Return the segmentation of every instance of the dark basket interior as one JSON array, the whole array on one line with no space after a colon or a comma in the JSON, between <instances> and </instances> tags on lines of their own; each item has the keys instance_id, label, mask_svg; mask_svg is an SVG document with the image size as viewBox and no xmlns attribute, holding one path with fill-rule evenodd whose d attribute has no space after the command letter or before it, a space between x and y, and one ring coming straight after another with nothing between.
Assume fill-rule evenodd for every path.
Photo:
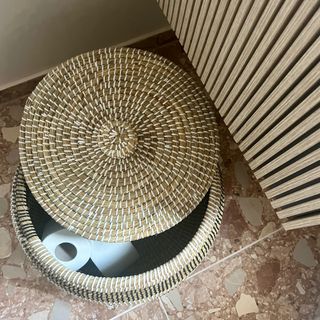
<instances>
[{"instance_id":1,"label":"dark basket interior","mask_svg":"<svg viewBox=\"0 0 320 320\"><path fill-rule=\"evenodd\" d=\"M160 234L134 241L132 243L136 249L139 255L139 259L123 272L116 276L127 276L140 274L153 269L167 262L173 258L187 246L197 231L205 214L208 205L209 195L209 191L202 201L188 217L184 219L179 223L173 227ZM45 224L51 219L52 219L38 203L27 186L27 203L31 219L39 238L42 239L42 235ZM90 259L86 265L79 270L79 272L96 276L103 276Z\"/></svg>"}]
</instances>

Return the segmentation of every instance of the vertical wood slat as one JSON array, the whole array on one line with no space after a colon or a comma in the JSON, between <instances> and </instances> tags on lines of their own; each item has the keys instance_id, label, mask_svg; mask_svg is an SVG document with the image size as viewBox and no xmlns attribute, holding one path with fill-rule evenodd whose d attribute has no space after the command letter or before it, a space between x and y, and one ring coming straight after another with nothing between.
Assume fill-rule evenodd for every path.
<instances>
[{"instance_id":1,"label":"vertical wood slat","mask_svg":"<svg viewBox=\"0 0 320 320\"><path fill-rule=\"evenodd\" d=\"M318 166L308 171L303 173L296 177L284 183L265 192L268 198L272 198L296 188L305 184L320 176L320 166Z\"/></svg>"},{"instance_id":2,"label":"vertical wood slat","mask_svg":"<svg viewBox=\"0 0 320 320\"><path fill-rule=\"evenodd\" d=\"M173 27L176 31L177 29L177 27L179 19L178 20L180 13L180 8L181 2L184 0L179 0L175 1L175 4L173 14Z\"/></svg>"},{"instance_id":3,"label":"vertical wood slat","mask_svg":"<svg viewBox=\"0 0 320 320\"><path fill-rule=\"evenodd\" d=\"M219 58L215 63L216 67L214 67L210 73L210 75L206 81L206 88L213 100L219 91L219 89L224 82L226 77L230 74L242 50L256 31L263 28L259 27L264 20L262 16L260 20L259 18L261 14L268 15L270 8L265 0L263 1L253 1L252 7L249 7L249 11L247 14L243 9L239 8L240 15L244 11L244 22L239 16L239 23L236 21L233 22L233 28L239 27L239 30L230 30L230 34L236 33L234 41L229 36L226 41L232 41L229 53L225 54L221 51ZM244 2L249 6L250 2ZM256 15L258 11L259 15ZM205 69L209 71L209 68Z\"/></svg>"},{"instance_id":4,"label":"vertical wood slat","mask_svg":"<svg viewBox=\"0 0 320 320\"><path fill-rule=\"evenodd\" d=\"M198 1L196 0L195 1L193 11L192 15L191 13L191 18L190 22L189 29L187 30L185 43L183 45L185 49L186 52L188 52L192 41L195 30L199 21L201 22L200 13L201 7L203 3L203 0Z\"/></svg>"},{"instance_id":5,"label":"vertical wood slat","mask_svg":"<svg viewBox=\"0 0 320 320\"><path fill-rule=\"evenodd\" d=\"M214 62L215 58L216 58L223 43L224 39L228 34L228 31L232 21L237 11L240 2L231 1L231 3L227 6L222 6L223 13L220 14L219 9L217 13L216 23L213 23L213 26L209 34L209 39L214 39L212 45L206 45L204 50L201 56L197 69L198 74L199 74L201 78L204 72L206 77L206 69L209 73L209 71ZM222 1L221 3L226 4L226 1Z\"/></svg>"},{"instance_id":6,"label":"vertical wood slat","mask_svg":"<svg viewBox=\"0 0 320 320\"><path fill-rule=\"evenodd\" d=\"M185 44L186 35L187 33L191 18L191 13L193 10L195 2L195 0L193 0L187 2L185 12L185 16L182 22L181 32L179 36L181 43Z\"/></svg>"},{"instance_id":7,"label":"vertical wood slat","mask_svg":"<svg viewBox=\"0 0 320 320\"><path fill-rule=\"evenodd\" d=\"M312 215L314 216L299 218L301 219L295 219L295 220L283 223L283 226L286 231L304 227L307 227L316 225L320 225L320 215Z\"/></svg>"},{"instance_id":8,"label":"vertical wood slat","mask_svg":"<svg viewBox=\"0 0 320 320\"><path fill-rule=\"evenodd\" d=\"M233 20L232 18L228 21L229 29L227 34L227 26L221 27L222 35L223 39L215 44L215 48L212 49L209 58L205 67L202 72L199 73L203 82L209 84L208 79L210 75L210 79L214 77L215 73L219 71L219 66L223 65L223 63L231 49L234 43L246 17L253 3L253 0L239 2L238 6L235 10ZM221 43L219 49L218 46L219 42ZM216 53L214 53L213 49L215 49Z\"/></svg>"},{"instance_id":9,"label":"vertical wood slat","mask_svg":"<svg viewBox=\"0 0 320 320\"><path fill-rule=\"evenodd\" d=\"M213 13L212 8L213 10L212 6L216 7L217 6L217 2L213 2L209 0L203 0L201 4L199 15L193 31L192 35L190 30L189 34L190 33L191 40L190 38L190 44L189 48L185 48L187 54L190 60L194 60L195 51L199 48L200 44L199 43L202 38L203 40L204 32L204 25L207 20L209 25L210 17L206 18L207 14L211 13L212 14ZM211 11L208 11L210 7ZM211 18L212 19L213 15Z\"/></svg>"},{"instance_id":10,"label":"vertical wood slat","mask_svg":"<svg viewBox=\"0 0 320 320\"><path fill-rule=\"evenodd\" d=\"M304 198L308 198L313 196L316 195L320 195L320 182L315 184L307 187L301 190L292 193L285 197L282 197L278 199L271 201L272 206L275 208L286 206L304 199Z\"/></svg>"},{"instance_id":11,"label":"vertical wood slat","mask_svg":"<svg viewBox=\"0 0 320 320\"><path fill-rule=\"evenodd\" d=\"M174 2L170 1L169 0L169 4L167 18L170 24L172 22L173 16L174 6Z\"/></svg>"},{"instance_id":12,"label":"vertical wood slat","mask_svg":"<svg viewBox=\"0 0 320 320\"><path fill-rule=\"evenodd\" d=\"M290 44L294 35L305 22L301 16L302 12L308 13L313 10L303 3L277 41L261 64L259 64L258 68L245 87L236 98L232 100L228 98L226 101L226 105L232 109L225 118L225 122L229 125L231 132L234 133L237 125L232 124L234 118L237 114L237 120L240 122L244 120L244 115L247 112L246 107L254 105L260 101L264 96L267 90L278 81L278 77L284 72L288 73L287 69L301 51L306 47L308 43L317 32L316 30L320 16L320 9L308 23L306 27L299 34L290 47L291 48L284 53L283 52L286 46ZM251 101L255 96L256 100ZM305 12L307 8L310 9L306 12ZM263 85L261 85L261 81L263 81ZM280 58L279 62L276 61ZM310 60L313 56L312 54Z\"/></svg>"},{"instance_id":13,"label":"vertical wood slat","mask_svg":"<svg viewBox=\"0 0 320 320\"><path fill-rule=\"evenodd\" d=\"M319 59L320 54L318 50L320 43L320 39L317 40L307 50L298 62L288 71L286 69L296 58L297 55L290 50L286 51L292 54L284 54L276 67L274 67L272 71L261 87L257 91L252 98L248 101L246 105L241 105L241 111L238 115L236 120L229 126L231 132L234 133L234 138L239 142L244 136L253 126L256 121L250 121L245 124L247 125L242 125L246 117L254 108L258 108L257 114L262 113L261 110L267 105L271 105L279 99L299 78L307 68ZM299 52L314 36L318 32L314 30L320 19L320 9L318 13L310 22L309 28L304 29L301 33L292 46L293 52ZM267 99L259 106L261 100L278 80L280 74L285 74L284 78L280 80L276 88L271 93ZM237 133L236 130L241 125L243 126ZM258 122L261 119L257 119Z\"/></svg>"},{"instance_id":14,"label":"vertical wood slat","mask_svg":"<svg viewBox=\"0 0 320 320\"><path fill-rule=\"evenodd\" d=\"M314 127L317 123L320 124L320 108L319 108L305 119L301 121L299 127L296 127L295 130L291 131L286 135L276 141L273 145L268 148L268 151L263 153L259 156L251 161L250 164L251 168L254 169L256 168L274 155L280 152L284 147L300 137L306 132ZM307 137L301 143L305 143L312 139ZM285 155L286 151L282 153ZM314 143L312 141L309 142ZM290 148L289 150L288 152L290 152Z\"/></svg>"},{"instance_id":15,"label":"vertical wood slat","mask_svg":"<svg viewBox=\"0 0 320 320\"><path fill-rule=\"evenodd\" d=\"M245 150L246 158L250 159L258 152L266 146L269 142L274 140L281 133L287 128L295 123L296 121L313 108L320 103L320 86L314 90L304 99L293 108L291 107L304 96L305 92L308 92L318 81L320 69L320 65L317 65L294 89L278 104L270 112L245 139L240 145L241 150ZM281 120L278 124L271 127L269 126L283 115L289 112L291 108L291 112ZM262 132L266 132L264 136L259 139L259 142L250 147L250 146ZM253 122L255 119L255 115L252 116Z\"/></svg>"},{"instance_id":16,"label":"vertical wood slat","mask_svg":"<svg viewBox=\"0 0 320 320\"><path fill-rule=\"evenodd\" d=\"M286 21L295 10L296 5L300 2L298 1L290 1L284 4L277 13L268 29L266 31L263 37L259 42L257 47L254 51L249 61L246 61L244 70L238 68L237 64L235 67L235 71L237 74L236 82L232 82L227 79L226 84L226 90L222 90L220 94L215 101L221 115L225 117L230 108L232 107L235 99L239 96L246 85L253 75L256 69L258 69L268 53L272 53L272 47L274 42L277 38L278 34L285 25Z\"/></svg>"},{"instance_id":17,"label":"vertical wood slat","mask_svg":"<svg viewBox=\"0 0 320 320\"><path fill-rule=\"evenodd\" d=\"M278 210L277 213L280 219L288 218L300 215L301 214L311 212L315 212L316 210L320 210L320 195L317 199L309 200L311 201L306 201L297 205L296 206Z\"/></svg>"},{"instance_id":18,"label":"vertical wood slat","mask_svg":"<svg viewBox=\"0 0 320 320\"><path fill-rule=\"evenodd\" d=\"M284 167L283 169L278 171L274 174L264 179L260 182L262 189L264 190L271 186L272 185L276 184L290 176L294 175L296 173L301 171L307 167L309 167L316 163L320 161L320 148L318 149L317 149L291 164Z\"/></svg>"},{"instance_id":19,"label":"vertical wood slat","mask_svg":"<svg viewBox=\"0 0 320 320\"><path fill-rule=\"evenodd\" d=\"M320 204L314 200L307 199L320 192L318 184L312 184L319 175L319 150L315 147L320 146L320 101L319 75L320 71L320 30L319 26L320 12L318 0L184 0L157 1L168 17L170 23L209 94L254 172L278 214L279 218L294 217L307 211L320 210Z\"/></svg>"},{"instance_id":20,"label":"vertical wood slat","mask_svg":"<svg viewBox=\"0 0 320 320\"><path fill-rule=\"evenodd\" d=\"M191 58L194 66L197 66L201 57L203 51L206 45L208 45L207 42L211 26L215 23L216 23L216 16L220 13L221 9L217 12L219 8L221 8L219 1L213 1L207 0L207 2L209 6L203 7L206 12L202 12L205 18L201 29L199 35L198 41L194 43L195 47L190 48L194 50L194 52L192 58ZM226 3L225 0L224 3Z\"/></svg>"},{"instance_id":21,"label":"vertical wood slat","mask_svg":"<svg viewBox=\"0 0 320 320\"><path fill-rule=\"evenodd\" d=\"M179 38L181 35L181 31L183 22L185 19L185 13L187 5L190 1L185 1L181 0L180 3L179 10L179 14L176 27L176 33Z\"/></svg>"},{"instance_id":22,"label":"vertical wood slat","mask_svg":"<svg viewBox=\"0 0 320 320\"><path fill-rule=\"evenodd\" d=\"M255 176L259 179L263 178L267 174L277 168L286 163L290 160L315 146L319 145L320 135L320 129L307 136L309 138L302 141L291 148L284 153L283 153L273 160L272 160L267 163L262 167L254 172ZM249 161L249 165L253 170L254 168Z\"/></svg>"},{"instance_id":23,"label":"vertical wood slat","mask_svg":"<svg viewBox=\"0 0 320 320\"><path fill-rule=\"evenodd\" d=\"M168 14L169 4L170 0L164 0L163 3L163 10L165 15L168 16Z\"/></svg>"},{"instance_id":24,"label":"vertical wood slat","mask_svg":"<svg viewBox=\"0 0 320 320\"><path fill-rule=\"evenodd\" d=\"M243 27L242 32L234 45L233 50L226 62L214 86L209 89L210 96L215 101L217 105L221 104L225 95L222 93L226 92L226 95L231 90L238 76L243 70L263 37L267 31L269 24L273 21L276 14L281 7L281 2L277 0L271 0L267 2L266 8L258 15L256 14L260 12L256 6L253 6L252 11L253 11L248 17ZM264 3L261 1L255 1L255 3ZM253 19L253 21L250 27L250 23Z\"/></svg>"}]
</instances>

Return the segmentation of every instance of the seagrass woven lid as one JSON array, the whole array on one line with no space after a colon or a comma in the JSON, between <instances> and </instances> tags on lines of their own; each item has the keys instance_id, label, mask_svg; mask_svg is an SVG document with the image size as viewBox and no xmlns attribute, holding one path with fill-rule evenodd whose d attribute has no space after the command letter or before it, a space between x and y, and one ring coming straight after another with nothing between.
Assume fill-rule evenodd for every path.
<instances>
[{"instance_id":1,"label":"seagrass woven lid","mask_svg":"<svg viewBox=\"0 0 320 320\"><path fill-rule=\"evenodd\" d=\"M20 135L20 157L23 170L28 186L39 203L54 219L65 227L84 237L103 241L118 242L138 239L159 233L175 225L189 214L202 200L213 181L217 167L218 145L212 105L203 92L188 74L169 61L154 54L135 49L122 48L118 49L103 49L80 55L69 60L54 69L41 81L27 101L22 119Z\"/></svg>"}]
</instances>

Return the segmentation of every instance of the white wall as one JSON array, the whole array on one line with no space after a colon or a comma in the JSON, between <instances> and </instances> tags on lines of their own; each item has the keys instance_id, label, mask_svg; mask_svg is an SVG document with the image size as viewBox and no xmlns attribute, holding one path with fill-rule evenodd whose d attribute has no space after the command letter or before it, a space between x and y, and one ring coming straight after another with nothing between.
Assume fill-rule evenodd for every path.
<instances>
[{"instance_id":1,"label":"white wall","mask_svg":"<svg viewBox=\"0 0 320 320\"><path fill-rule=\"evenodd\" d=\"M128 41L133 38L144 37L169 27L155 0L0 0L0 90L4 88L23 81L77 54L94 49L113 45Z\"/></svg>"}]
</instances>

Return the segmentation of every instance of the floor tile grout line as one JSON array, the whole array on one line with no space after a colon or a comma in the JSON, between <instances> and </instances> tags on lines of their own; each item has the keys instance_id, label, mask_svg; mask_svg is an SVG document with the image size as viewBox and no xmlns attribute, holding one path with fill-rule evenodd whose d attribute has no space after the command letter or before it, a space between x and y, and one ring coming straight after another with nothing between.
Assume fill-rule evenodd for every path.
<instances>
[{"instance_id":1,"label":"floor tile grout line","mask_svg":"<svg viewBox=\"0 0 320 320\"><path fill-rule=\"evenodd\" d=\"M168 315L164 305L163 304L163 303L160 297L158 298L160 306L165 315L167 320L170 320L169 315Z\"/></svg>"},{"instance_id":2,"label":"floor tile grout line","mask_svg":"<svg viewBox=\"0 0 320 320\"><path fill-rule=\"evenodd\" d=\"M118 314L111 318L109 319L112 320L118 319L122 316L142 306L143 305L145 304L143 303L139 303L141 304L138 304Z\"/></svg>"},{"instance_id":3,"label":"floor tile grout line","mask_svg":"<svg viewBox=\"0 0 320 320\"><path fill-rule=\"evenodd\" d=\"M272 237L275 234L281 231L284 231L283 227L281 227L276 230L259 239L258 239L251 243L234 252L227 256L219 260L200 270L199 271L192 274L185 279L188 280L212 268L215 266L220 264L234 257L252 247L268 238Z\"/></svg>"}]
</instances>

